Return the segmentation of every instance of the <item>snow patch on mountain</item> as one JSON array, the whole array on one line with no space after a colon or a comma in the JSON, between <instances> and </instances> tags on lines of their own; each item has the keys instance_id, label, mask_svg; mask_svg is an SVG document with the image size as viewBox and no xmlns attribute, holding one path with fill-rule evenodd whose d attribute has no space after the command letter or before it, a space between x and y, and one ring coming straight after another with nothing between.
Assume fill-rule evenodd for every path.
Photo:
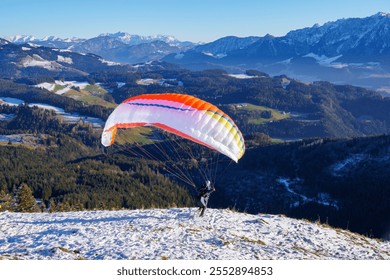
<instances>
[{"instance_id":1,"label":"snow patch on mountain","mask_svg":"<svg viewBox=\"0 0 390 280\"><path fill-rule=\"evenodd\" d=\"M62 55L57 55L57 61L62 62L69 64L73 64L72 58L68 57L60 56Z\"/></svg>"},{"instance_id":2,"label":"snow patch on mountain","mask_svg":"<svg viewBox=\"0 0 390 280\"><path fill-rule=\"evenodd\" d=\"M207 56L213 57L219 59L226 57L228 55L225 53L219 53L215 54L210 52L205 51L207 52L200 52L203 54Z\"/></svg>"},{"instance_id":3,"label":"snow patch on mountain","mask_svg":"<svg viewBox=\"0 0 390 280\"><path fill-rule=\"evenodd\" d=\"M19 106L19 105L24 103L24 101L16 98L8 97L0 97L0 104L4 104L8 106Z\"/></svg>"},{"instance_id":4,"label":"snow patch on mountain","mask_svg":"<svg viewBox=\"0 0 390 280\"><path fill-rule=\"evenodd\" d=\"M347 172L364 160L367 159L367 155L363 154L354 154L345 159L334 164L330 167L331 173L334 176L342 176Z\"/></svg>"},{"instance_id":5,"label":"snow patch on mountain","mask_svg":"<svg viewBox=\"0 0 390 280\"><path fill-rule=\"evenodd\" d=\"M41 67L50 70L55 70L61 68L63 66L54 61L51 61L43 59L43 58L36 54L31 55L33 56L26 56L21 62L22 66L25 67Z\"/></svg>"},{"instance_id":6,"label":"snow patch on mountain","mask_svg":"<svg viewBox=\"0 0 390 280\"><path fill-rule=\"evenodd\" d=\"M239 79L248 79L255 78L258 76L252 76L245 74L226 74L227 76Z\"/></svg>"},{"instance_id":7,"label":"snow patch on mountain","mask_svg":"<svg viewBox=\"0 0 390 280\"><path fill-rule=\"evenodd\" d=\"M43 82L45 83L41 83L37 85L34 86L42 89L45 89L49 91L54 91L55 87L55 85L57 84L53 83Z\"/></svg>"},{"instance_id":8,"label":"snow patch on mountain","mask_svg":"<svg viewBox=\"0 0 390 280\"><path fill-rule=\"evenodd\" d=\"M111 61L103 59L99 59L102 63L107 64L108 66L112 66L123 65L120 63Z\"/></svg>"},{"instance_id":9,"label":"snow patch on mountain","mask_svg":"<svg viewBox=\"0 0 390 280\"><path fill-rule=\"evenodd\" d=\"M342 55L340 55L332 57L328 57L324 55L318 55L313 53L309 53L305 55L302 57L307 57L314 58L317 62L319 65L324 66L331 66L333 62L342 57Z\"/></svg>"},{"instance_id":10,"label":"snow patch on mountain","mask_svg":"<svg viewBox=\"0 0 390 280\"><path fill-rule=\"evenodd\" d=\"M67 81L57 80L56 79L54 83L50 83L46 82L35 85L35 87L36 87L48 90L55 93L56 94L61 95L74 88L84 89L85 87L89 85L89 83L87 82ZM61 86L62 88L56 90L56 86Z\"/></svg>"},{"instance_id":11,"label":"snow patch on mountain","mask_svg":"<svg viewBox=\"0 0 390 280\"><path fill-rule=\"evenodd\" d=\"M294 190L292 186L298 183L299 185L299 179L292 180L287 178L280 178L276 180L278 181L277 182L283 185L288 192L293 195L296 199L295 201L291 203L291 207L297 207L303 204L311 202L312 203L316 203L321 205L333 207L337 209L339 208L338 203L337 201L331 198L329 194L325 193L320 193L314 198L310 198L303 194L299 193L295 190Z\"/></svg>"},{"instance_id":12,"label":"snow patch on mountain","mask_svg":"<svg viewBox=\"0 0 390 280\"><path fill-rule=\"evenodd\" d=\"M63 118L64 121L68 123L76 123L81 120L85 122L91 123L93 127L101 129L104 125L104 121L99 118L81 115L77 113L67 112L63 109L59 107L53 106L48 104L38 103L30 103L29 106L32 107L36 107L47 110L51 110ZM25 103L24 101L16 98L0 97L0 104L6 104L9 106L17 106ZM51 84L47 83L43 83L40 85L50 88ZM55 92L59 95L61 93ZM79 82L75 82L76 85ZM1 239L0 242L1 244Z\"/></svg>"},{"instance_id":13,"label":"snow patch on mountain","mask_svg":"<svg viewBox=\"0 0 390 280\"><path fill-rule=\"evenodd\" d=\"M29 35L16 35L12 36L7 36L3 38L13 43L20 44L27 43L35 40L38 39L33 36Z\"/></svg>"},{"instance_id":14,"label":"snow patch on mountain","mask_svg":"<svg viewBox=\"0 0 390 280\"><path fill-rule=\"evenodd\" d=\"M0 114L0 121L7 121L12 120L15 116L15 114ZM1 100L0 99L0 104L2 104Z\"/></svg>"},{"instance_id":15,"label":"snow patch on mountain","mask_svg":"<svg viewBox=\"0 0 390 280\"><path fill-rule=\"evenodd\" d=\"M124 43L128 45L135 45L145 43L149 43L155 41L161 41L175 45L174 43L178 43L179 42L174 36L168 35L154 35L146 36L130 34L125 32L119 32L115 33L104 33L99 35L98 37L109 37L117 39L123 43Z\"/></svg>"},{"instance_id":16,"label":"snow patch on mountain","mask_svg":"<svg viewBox=\"0 0 390 280\"><path fill-rule=\"evenodd\" d=\"M40 39L34 36L30 35L16 35L12 36L6 36L5 39L13 43L18 44L23 44L37 42L77 42L84 39L76 38L77 37L71 38L67 38L63 39L55 36L51 36L47 35Z\"/></svg>"},{"instance_id":17,"label":"snow patch on mountain","mask_svg":"<svg viewBox=\"0 0 390 280\"><path fill-rule=\"evenodd\" d=\"M183 86L183 82L181 81L177 81L177 79L158 79L144 78L146 79L141 79L136 81L137 84L140 85L148 86L150 85L157 84L157 85L169 87L177 84L177 86Z\"/></svg>"}]
</instances>

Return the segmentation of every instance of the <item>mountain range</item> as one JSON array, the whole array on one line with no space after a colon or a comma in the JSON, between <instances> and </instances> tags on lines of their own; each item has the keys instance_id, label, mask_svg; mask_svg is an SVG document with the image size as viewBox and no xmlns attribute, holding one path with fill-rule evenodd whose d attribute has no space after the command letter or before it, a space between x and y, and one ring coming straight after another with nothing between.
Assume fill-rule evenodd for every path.
<instances>
[{"instance_id":1,"label":"mountain range","mask_svg":"<svg viewBox=\"0 0 390 280\"><path fill-rule=\"evenodd\" d=\"M49 35L41 39L30 36L14 36L4 38L12 43L19 44L33 43L42 46L64 49L75 52L96 54L107 60L123 63L134 64L159 60L176 64L182 67L194 70L221 68L233 73L239 73L249 69L254 69L266 72L271 75L286 75L304 81L326 80L337 84L350 84L380 90L384 93L390 93L390 83L388 78L390 74L390 13L378 13L365 18L349 18L301 29L291 31L284 36L276 37L268 34L262 37L258 36L252 36L243 38L232 36L225 37L209 43L203 44L188 42L182 42L172 36L163 35L151 36L132 35L124 32L106 33L90 39L69 38L63 39Z\"/></svg>"},{"instance_id":2,"label":"mountain range","mask_svg":"<svg viewBox=\"0 0 390 280\"><path fill-rule=\"evenodd\" d=\"M223 68L229 71L239 71L245 69L257 69L273 75L285 74L292 77L306 81L327 80L335 83L344 84L348 83L388 91L390 87L388 79L390 72L390 13L379 13L369 17L342 19L332 22L292 31L281 37L275 37L268 34L263 37L249 37L245 38L231 37L226 37L205 45L195 47L179 54L172 54L164 58L165 61L175 63L193 69Z\"/></svg>"},{"instance_id":3,"label":"mountain range","mask_svg":"<svg viewBox=\"0 0 390 280\"><path fill-rule=\"evenodd\" d=\"M53 36L46 36L40 39L30 35L18 35L5 37L9 42L21 45L26 43L42 46L54 48L64 49L75 52L84 53L92 53L103 57L106 59L122 63L129 63L129 64L145 62L153 60L158 60L170 53L184 51L196 44L189 42L182 42L178 40L173 36L163 35L148 36L134 35L123 32L105 33L95 37L87 39L75 38L69 38L63 39Z\"/></svg>"},{"instance_id":4,"label":"mountain range","mask_svg":"<svg viewBox=\"0 0 390 280\"><path fill-rule=\"evenodd\" d=\"M131 65L120 65L119 63L108 61L94 54L85 54L59 49L54 49L49 47L39 46L31 43L27 44L19 45L11 43L5 40L0 40L0 70L2 78L38 77L42 76L57 77L68 77L85 76L92 72L104 70L110 68L121 68L130 69Z\"/></svg>"}]
</instances>

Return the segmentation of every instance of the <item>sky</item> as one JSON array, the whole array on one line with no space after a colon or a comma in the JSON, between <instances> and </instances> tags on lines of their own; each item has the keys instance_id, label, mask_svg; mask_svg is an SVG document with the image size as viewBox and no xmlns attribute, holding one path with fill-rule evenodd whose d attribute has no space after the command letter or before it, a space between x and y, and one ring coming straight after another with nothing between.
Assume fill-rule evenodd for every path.
<instances>
[{"instance_id":1,"label":"sky","mask_svg":"<svg viewBox=\"0 0 390 280\"><path fill-rule=\"evenodd\" d=\"M343 18L370 16L379 12L390 12L390 0L329 0L325 1L315 0L167 0L30 0L0 0L0 37L16 35L32 35L39 38L49 35L65 38L73 37L90 38L106 33L124 32L140 35L171 35L182 41L203 42L209 42L225 36L263 36L269 34L276 36L282 36L291 30L312 26L317 23L321 25L327 22Z\"/></svg>"}]
</instances>

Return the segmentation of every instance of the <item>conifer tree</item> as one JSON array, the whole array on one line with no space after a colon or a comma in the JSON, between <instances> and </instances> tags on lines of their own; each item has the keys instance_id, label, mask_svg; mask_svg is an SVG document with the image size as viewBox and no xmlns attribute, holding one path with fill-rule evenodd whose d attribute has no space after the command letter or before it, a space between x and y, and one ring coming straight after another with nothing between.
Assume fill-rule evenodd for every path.
<instances>
[{"instance_id":1,"label":"conifer tree","mask_svg":"<svg viewBox=\"0 0 390 280\"><path fill-rule=\"evenodd\" d=\"M54 199L52 197L49 202L49 212L52 213L57 211L57 206Z\"/></svg>"},{"instance_id":2,"label":"conifer tree","mask_svg":"<svg viewBox=\"0 0 390 280\"><path fill-rule=\"evenodd\" d=\"M13 198L5 189L1 189L0 192L0 212L3 211L5 211L12 210Z\"/></svg>"},{"instance_id":3,"label":"conifer tree","mask_svg":"<svg viewBox=\"0 0 390 280\"><path fill-rule=\"evenodd\" d=\"M22 212L34 212L38 210L37 204L35 199L30 188L27 184L23 183L19 188L18 190L17 197L17 211Z\"/></svg>"}]
</instances>

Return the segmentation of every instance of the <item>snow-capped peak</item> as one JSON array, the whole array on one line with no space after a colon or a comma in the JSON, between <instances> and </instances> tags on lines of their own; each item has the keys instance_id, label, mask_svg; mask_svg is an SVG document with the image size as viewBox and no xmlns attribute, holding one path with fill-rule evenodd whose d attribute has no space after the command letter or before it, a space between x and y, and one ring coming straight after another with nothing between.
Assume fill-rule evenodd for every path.
<instances>
[{"instance_id":1,"label":"snow-capped peak","mask_svg":"<svg viewBox=\"0 0 390 280\"><path fill-rule=\"evenodd\" d=\"M390 13L383 12L379 12L378 14L377 12L377 16L383 17L387 17L390 18Z\"/></svg>"},{"instance_id":2,"label":"snow-capped peak","mask_svg":"<svg viewBox=\"0 0 390 280\"><path fill-rule=\"evenodd\" d=\"M101 37L108 37L115 38L126 44L133 45L143 43L148 43L154 41L163 41L167 43L177 42L178 41L174 36L168 35L154 35L146 36L131 34L124 32L117 32L115 33L103 33L98 36Z\"/></svg>"},{"instance_id":3,"label":"snow-capped peak","mask_svg":"<svg viewBox=\"0 0 390 280\"><path fill-rule=\"evenodd\" d=\"M77 37L63 39L59 37L51 35L47 35L40 39L34 36L30 35L17 35L13 36L6 36L5 39L13 43L20 44L30 43L41 42L76 42L80 40L82 39L76 38Z\"/></svg>"},{"instance_id":4,"label":"snow-capped peak","mask_svg":"<svg viewBox=\"0 0 390 280\"><path fill-rule=\"evenodd\" d=\"M3 45L7 45L9 42L7 40L0 38L0 46Z\"/></svg>"},{"instance_id":5,"label":"snow-capped peak","mask_svg":"<svg viewBox=\"0 0 390 280\"><path fill-rule=\"evenodd\" d=\"M13 43L20 43L18 44L27 43L35 40L37 39L33 36L29 35L15 35L13 36L6 36L5 39Z\"/></svg>"},{"instance_id":6,"label":"snow-capped peak","mask_svg":"<svg viewBox=\"0 0 390 280\"><path fill-rule=\"evenodd\" d=\"M41 41L62 41L61 37L60 39L59 37L46 35L46 36L41 39Z\"/></svg>"},{"instance_id":7,"label":"snow-capped peak","mask_svg":"<svg viewBox=\"0 0 390 280\"><path fill-rule=\"evenodd\" d=\"M321 44L322 49L330 50L331 45L334 49L328 53L333 55L340 54L345 49L355 48L359 46L367 46L373 41L373 46L380 45L387 46L386 44L377 42L388 42L388 28L386 28L390 23L390 13L384 13L382 12L365 18L353 18L341 19L334 21L325 23L322 25L315 24L312 28L306 28L290 31L283 39L291 44L298 42L305 43L312 47L317 44Z\"/></svg>"}]
</instances>

